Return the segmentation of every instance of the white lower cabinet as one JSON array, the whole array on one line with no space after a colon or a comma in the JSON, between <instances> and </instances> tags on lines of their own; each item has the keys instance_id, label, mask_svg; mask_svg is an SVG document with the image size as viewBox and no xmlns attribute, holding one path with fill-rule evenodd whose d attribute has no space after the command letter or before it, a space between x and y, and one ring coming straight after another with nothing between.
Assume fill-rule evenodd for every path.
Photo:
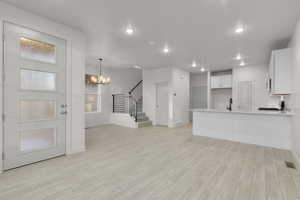
<instances>
[{"instance_id":1,"label":"white lower cabinet","mask_svg":"<svg viewBox=\"0 0 300 200\"><path fill-rule=\"evenodd\" d=\"M243 143L252 144L270 147L290 150L291 118L293 116L286 114L262 114L247 112L229 112L199 111L193 111L193 135L198 136L202 136L214 138L218 139L229 140Z\"/></svg>"}]
</instances>

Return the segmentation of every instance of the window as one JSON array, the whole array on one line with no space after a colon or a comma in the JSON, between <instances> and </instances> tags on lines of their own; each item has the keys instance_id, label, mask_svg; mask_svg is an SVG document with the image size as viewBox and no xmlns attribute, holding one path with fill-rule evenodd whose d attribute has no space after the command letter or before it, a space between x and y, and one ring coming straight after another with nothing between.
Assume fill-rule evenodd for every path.
<instances>
[{"instance_id":1,"label":"window","mask_svg":"<svg viewBox=\"0 0 300 200\"><path fill-rule=\"evenodd\" d=\"M85 112L89 113L92 112L101 112L101 86L94 84L89 83L91 82L86 81L86 85L85 102ZM90 75L86 75L86 80L89 79Z\"/></svg>"}]
</instances>

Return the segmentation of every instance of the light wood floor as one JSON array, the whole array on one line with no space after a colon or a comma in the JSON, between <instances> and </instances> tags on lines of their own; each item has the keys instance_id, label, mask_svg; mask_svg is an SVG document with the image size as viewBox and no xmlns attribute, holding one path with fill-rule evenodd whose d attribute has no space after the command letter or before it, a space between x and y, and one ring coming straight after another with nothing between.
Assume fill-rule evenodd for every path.
<instances>
[{"instance_id":1,"label":"light wood floor","mask_svg":"<svg viewBox=\"0 0 300 200\"><path fill-rule=\"evenodd\" d=\"M71 156L57 158L16 169L0 174L0 200L7 200L132 200L240 200L293 200L300 199L300 175L299 170L285 168L284 160L293 160L290 152L286 151L200 137L191 137L191 127L172 129L161 127L153 127L138 129L131 129L114 126L104 126L87 130L87 152Z\"/></svg>"}]
</instances>

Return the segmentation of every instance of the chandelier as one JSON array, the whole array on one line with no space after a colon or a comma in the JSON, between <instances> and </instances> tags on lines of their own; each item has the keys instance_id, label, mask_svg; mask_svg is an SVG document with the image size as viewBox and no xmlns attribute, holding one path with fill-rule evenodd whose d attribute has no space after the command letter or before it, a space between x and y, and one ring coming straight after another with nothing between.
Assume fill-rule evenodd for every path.
<instances>
[{"instance_id":1,"label":"chandelier","mask_svg":"<svg viewBox=\"0 0 300 200\"><path fill-rule=\"evenodd\" d=\"M100 67L99 70L99 75L97 76L92 76L90 77L90 81L95 84L98 84L103 85L110 84L111 80L110 77L106 77L102 75L102 63L103 59L101 58L99 58Z\"/></svg>"}]
</instances>

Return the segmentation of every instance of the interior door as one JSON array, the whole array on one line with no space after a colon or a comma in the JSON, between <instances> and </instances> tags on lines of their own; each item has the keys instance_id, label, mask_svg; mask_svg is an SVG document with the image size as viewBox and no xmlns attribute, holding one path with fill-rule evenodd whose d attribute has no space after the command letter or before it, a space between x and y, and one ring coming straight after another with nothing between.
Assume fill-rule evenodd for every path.
<instances>
[{"instance_id":1,"label":"interior door","mask_svg":"<svg viewBox=\"0 0 300 200\"><path fill-rule=\"evenodd\" d=\"M65 129L66 107L65 75L66 61L66 42L58 38L9 23L4 23L5 42L4 43L4 72L5 76L4 85L4 164L4 169L9 169L58 156L65 154Z\"/></svg>"},{"instance_id":2,"label":"interior door","mask_svg":"<svg viewBox=\"0 0 300 200\"><path fill-rule=\"evenodd\" d=\"M238 84L238 109L244 111L251 111L252 109L252 81L239 81Z\"/></svg>"},{"instance_id":3,"label":"interior door","mask_svg":"<svg viewBox=\"0 0 300 200\"><path fill-rule=\"evenodd\" d=\"M169 99L168 92L169 94L168 87L168 83L158 83L156 87L156 124L158 125L162 125L166 126L168 125L168 121Z\"/></svg>"}]
</instances>

